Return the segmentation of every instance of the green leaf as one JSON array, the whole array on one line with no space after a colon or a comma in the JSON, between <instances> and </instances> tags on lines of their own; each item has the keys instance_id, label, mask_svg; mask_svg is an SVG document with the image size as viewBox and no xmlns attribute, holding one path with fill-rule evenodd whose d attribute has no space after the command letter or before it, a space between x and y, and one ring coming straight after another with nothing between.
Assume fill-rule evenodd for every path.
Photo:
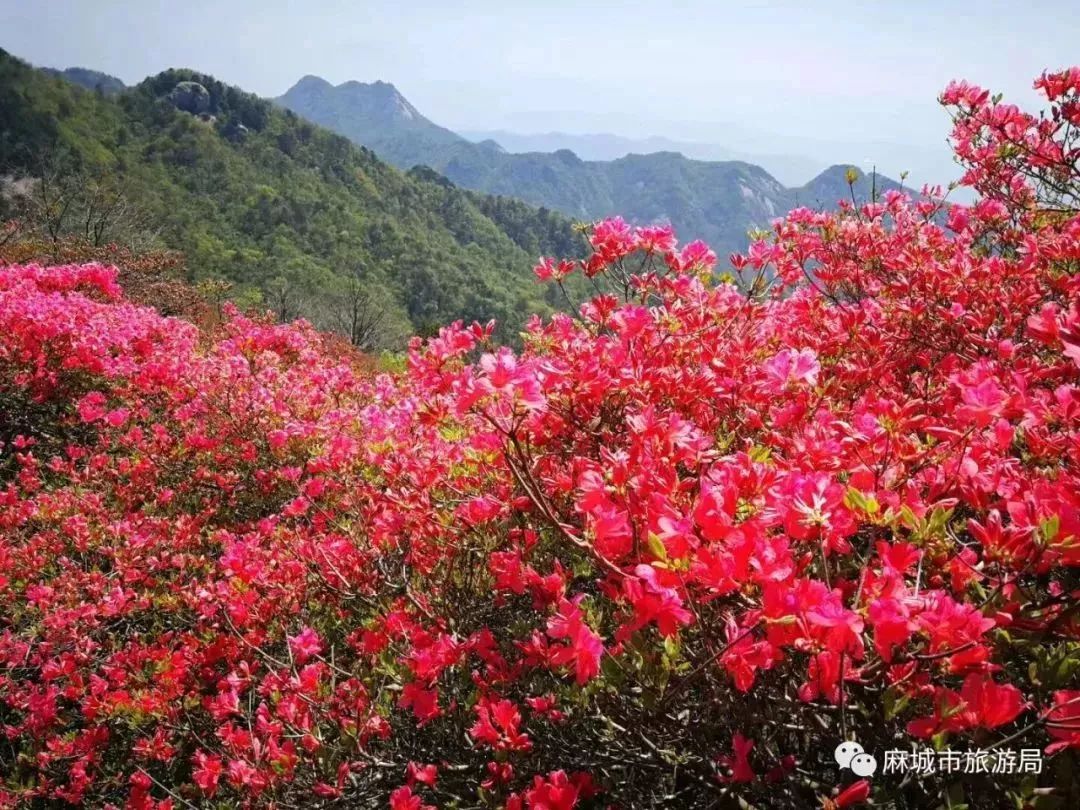
<instances>
[{"instance_id":1,"label":"green leaf","mask_svg":"<svg viewBox=\"0 0 1080 810\"><path fill-rule=\"evenodd\" d=\"M892 720L898 715L905 710L910 701L910 697L902 693L897 687L889 687L884 694L884 715L886 721Z\"/></svg>"},{"instance_id":2,"label":"green leaf","mask_svg":"<svg viewBox=\"0 0 1080 810\"><path fill-rule=\"evenodd\" d=\"M900 514L901 524L913 532L917 531L921 524L920 520L907 504L901 505Z\"/></svg>"},{"instance_id":3,"label":"green leaf","mask_svg":"<svg viewBox=\"0 0 1080 810\"><path fill-rule=\"evenodd\" d=\"M873 495L867 495L853 487L849 487L846 492L844 498L844 503L849 509L862 511L869 515L875 515L880 511L880 506L876 499Z\"/></svg>"},{"instance_id":4,"label":"green leaf","mask_svg":"<svg viewBox=\"0 0 1080 810\"><path fill-rule=\"evenodd\" d=\"M1042 521L1040 527L1041 533L1046 543L1050 542L1056 538L1060 529L1060 516L1054 515Z\"/></svg>"},{"instance_id":5,"label":"green leaf","mask_svg":"<svg viewBox=\"0 0 1080 810\"><path fill-rule=\"evenodd\" d=\"M668 559L667 551L660 537L651 531L648 535L647 542L648 547L653 556L660 560L665 561Z\"/></svg>"},{"instance_id":6,"label":"green leaf","mask_svg":"<svg viewBox=\"0 0 1080 810\"><path fill-rule=\"evenodd\" d=\"M771 457L771 448L769 447L755 444L749 451L749 456L752 461L759 463L767 463Z\"/></svg>"}]
</instances>

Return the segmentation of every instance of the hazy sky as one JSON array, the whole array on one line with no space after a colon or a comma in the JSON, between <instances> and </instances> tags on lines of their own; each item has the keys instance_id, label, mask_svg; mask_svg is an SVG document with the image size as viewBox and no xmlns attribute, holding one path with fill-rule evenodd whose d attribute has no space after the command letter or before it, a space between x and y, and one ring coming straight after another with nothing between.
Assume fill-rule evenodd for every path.
<instances>
[{"instance_id":1,"label":"hazy sky","mask_svg":"<svg viewBox=\"0 0 1080 810\"><path fill-rule=\"evenodd\" d=\"M167 67L193 67L263 95L279 95L304 74L316 74L334 82L390 80L430 119L457 130L608 132L632 136L657 135L852 161L892 159L939 165L948 123L934 98L950 77L967 77L1023 103L1034 103L1030 80L1042 70L1080 62L1080 20L1074 0L951 2L940 0L727 3L705 0L667 0L657 3L566 1L462 0L373 2L324 0L236 2L228 0L0 0L0 46L38 65L93 67L133 82Z\"/></svg>"}]
</instances>

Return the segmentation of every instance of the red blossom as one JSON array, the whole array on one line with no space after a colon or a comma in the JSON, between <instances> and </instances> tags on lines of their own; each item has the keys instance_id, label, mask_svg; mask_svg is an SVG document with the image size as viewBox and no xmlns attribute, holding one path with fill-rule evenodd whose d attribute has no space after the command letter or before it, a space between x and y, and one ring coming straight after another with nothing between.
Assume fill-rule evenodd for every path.
<instances>
[{"instance_id":1,"label":"red blossom","mask_svg":"<svg viewBox=\"0 0 1080 810\"><path fill-rule=\"evenodd\" d=\"M911 721L908 725L908 731L914 736L924 738L942 732L956 732L976 728L994 728L1012 722L1024 709L1026 705L1019 690L1015 686L996 684L986 673L972 673L966 677L959 692L940 687L934 691L934 716Z\"/></svg>"},{"instance_id":2,"label":"red blossom","mask_svg":"<svg viewBox=\"0 0 1080 810\"><path fill-rule=\"evenodd\" d=\"M861 779L846 787L833 801L833 806L838 810L864 803L869 799L871 792L871 787L869 781L865 779Z\"/></svg>"},{"instance_id":3,"label":"red blossom","mask_svg":"<svg viewBox=\"0 0 1080 810\"><path fill-rule=\"evenodd\" d=\"M317 633L311 627L305 627L298 635L289 637L288 641L291 652L297 663L303 664L309 659L322 651L322 643Z\"/></svg>"},{"instance_id":4,"label":"red blossom","mask_svg":"<svg viewBox=\"0 0 1080 810\"><path fill-rule=\"evenodd\" d=\"M1047 755L1066 748L1080 748L1080 690L1058 690L1053 695L1053 704L1045 715L1045 722L1048 733L1055 740L1045 748Z\"/></svg>"},{"instance_id":5,"label":"red blossom","mask_svg":"<svg viewBox=\"0 0 1080 810\"><path fill-rule=\"evenodd\" d=\"M0 266L0 709L5 753L15 775L0 788L0 805L163 806L162 777L176 795L245 807L318 801L421 809L437 797L539 808L572 808L594 794L593 777L556 768L599 757L595 776L614 803L659 803L686 781L710 775L718 734L733 746L718 761L750 802L809 807L837 773L823 752L842 726L868 746L944 734L1002 740L1043 689L1063 686L1055 656L1080 636L1075 579L1080 553L1080 219L1064 189L1079 189L1080 69L1040 76L1050 113L1034 116L967 83L952 83L942 96L954 114L953 145L978 198L964 207L892 190L865 204L791 211L730 263L747 290L712 274L717 257L698 241L678 248L671 228L607 220L588 227L591 255L581 260L541 259L536 274L559 283L579 267L601 290L576 312L529 320L517 348L493 345L493 324L449 324L379 373L304 323L282 325L223 305L220 322L202 330L126 300L114 270L99 266ZM1024 742L1056 754L1079 745L1080 692L1063 688L1026 729ZM869 800L865 779L825 802L836 808ZM988 774L997 796L1015 786Z\"/></svg>"},{"instance_id":6,"label":"red blossom","mask_svg":"<svg viewBox=\"0 0 1080 810\"><path fill-rule=\"evenodd\" d=\"M576 682L581 685L598 675L604 648L602 640L585 622L579 606L580 598L575 601L563 599L559 604L557 613L548 621L547 630L549 636L554 639L565 639L565 644L553 648L551 656L552 662L558 665L573 664Z\"/></svg>"},{"instance_id":7,"label":"red blossom","mask_svg":"<svg viewBox=\"0 0 1080 810\"><path fill-rule=\"evenodd\" d=\"M716 761L722 766L728 769L730 773L720 777L721 781L739 783L746 783L751 782L757 777L749 760L749 756L754 747L754 741L745 737L737 731L732 740L732 754L719 756Z\"/></svg>"}]
</instances>

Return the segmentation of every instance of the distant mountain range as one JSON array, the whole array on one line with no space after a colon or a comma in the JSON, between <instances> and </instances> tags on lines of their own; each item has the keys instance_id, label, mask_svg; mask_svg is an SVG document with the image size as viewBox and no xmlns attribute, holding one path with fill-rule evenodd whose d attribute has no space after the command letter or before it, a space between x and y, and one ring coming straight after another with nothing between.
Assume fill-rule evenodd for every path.
<instances>
[{"instance_id":1,"label":"distant mountain range","mask_svg":"<svg viewBox=\"0 0 1080 810\"><path fill-rule=\"evenodd\" d=\"M316 76L305 76L275 102L366 147L402 168L425 164L460 186L492 194L512 196L586 221L617 214L637 223L671 222L682 240L702 238L722 254L747 248L747 231L767 227L771 221L797 205L831 207L851 194L845 178L849 166L830 166L800 188L787 187L758 165L738 160L698 161L673 150L628 155L612 160L584 160L571 150L517 152L493 138L474 142L425 118L392 84L349 82L335 86ZM902 185L886 177L869 178L861 172L853 190L858 201L868 199L874 186L879 193Z\"/></svg>"},{"instance_id":2,"label":"distant mountain range","mask_svg":"<svg viewBox=\"0 0 1080 810\"><path fill-rule=\"evenodd\" d=\"M613 160L632 154L648 154L660 152L676 152L692 159L706 161L741 161L760 165L781 182L789 186L799 185L818 174L828 166L827 162L797 154L754 153L736 150L714 143L675 140L660 136L632 138L610 133L595 133L577 134L561 132L552 132L525 134L503 130L480 131L461 131L462 136L474 142L493 141L510 153L549 152L568 149L584 160L597 161Z\"/></svg>"},{"instance_id":3,"label":"distant mountain range","mask_svg":"<svg viewBox=\"0 0 1080 810\"><path fill-rule=\"evenodd\" d=\"M638 140L608 135L580 136L557 134L530 136L496 133L506 144L495 138L470 140L428 119L390 83L351 81L336 85L314 76L306 76L273 103L377 153L378 157L409 172L408 180L426 185L450 184L496 197L459 197L463 203L494 219L520 248L549 247L554 243L567 243L566 227L553 211L584 221L618 214L637 223L671 221L682 242L703 238L721 255L747 248L747 231L765 227L795 206L832 207L841 199L867 200L874 193L903 187L886 176L869 177L860 171L852 189L847 182L848 164L830 165L803 186L786 186L761 166L744 160L699 160L686 154L724 153L716 147L657 138ZM108 97L124 91L124 82L92 69L42 70ZM539 212L512 206L511 197L539 207ZM575 146L587 159L569 148L541 149L562 144ZM419 327L418 312L409 311L409 319ZM233 127L235 122L217 122L218 129ZM480 314L480 305L471 302L470 308ZM622 158L601 159L623 151ZM453 187L445 187L444 194L458 193Z\"/></svg>"}]
</instances>

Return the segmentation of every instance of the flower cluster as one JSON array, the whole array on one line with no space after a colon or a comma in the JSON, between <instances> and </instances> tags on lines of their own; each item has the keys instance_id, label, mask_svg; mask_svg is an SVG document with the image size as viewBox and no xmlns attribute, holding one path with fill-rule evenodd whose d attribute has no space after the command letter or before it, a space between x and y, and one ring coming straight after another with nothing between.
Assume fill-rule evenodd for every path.
<instances>
[{"instance_id":1,"label":"flower cluster","mask_svg":"<svg viewBox=\"0 0 1080 810\"><path fill-rule=\"evenodd\" d=\"M733 263L750 293L713 276L716 257L700 242L680 248L670 230L609 220L591 229L593 255L580 262L540 261L541 279L588 275L600 290L578 313L529 322L520 352L490 346L492 326L454 324L411 347L402 372L371 374L305 324L277 325L233 311L209 334L125 300L112 270L98 265L0 268L0 744L0 806L50 802L163 810L189 805L569 808L589 806L701 806L741 797L755 805L849 807L886 794L911 806L959 802L953 783L839 775L831 752L844 737L877 751L924 738L987 746L1012 740L1066 758L1080 747L1080 216L1065 204L1080 186L1069 127L1076 115L1080 70L1039 80L1054 110L1043 120L999 108L977 87L950 85L959 155L983 198L969 207L897 194L829 213L796 209ZM962 786L967 804L987 807L1008 793L1029 802L1036 784L985 781Z\"/></svg>"}]
</instances>

